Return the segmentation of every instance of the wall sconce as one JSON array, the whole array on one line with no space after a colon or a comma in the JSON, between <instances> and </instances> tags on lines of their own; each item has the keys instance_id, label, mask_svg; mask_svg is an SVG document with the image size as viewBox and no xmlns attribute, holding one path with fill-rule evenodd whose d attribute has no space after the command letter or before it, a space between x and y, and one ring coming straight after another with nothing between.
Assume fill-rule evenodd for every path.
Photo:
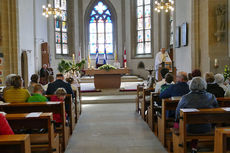
<instances>
[{"instance_id":1,"label":"wall sconce","mask_svg":"<svg viewBox=\"0 0 230 153\"><path fill-rule=\"evenodd\" d=\"M214 67L217 68L219 67L219 63L218 59L215 58L214 61Z\"/></svg>"}]
</instances>

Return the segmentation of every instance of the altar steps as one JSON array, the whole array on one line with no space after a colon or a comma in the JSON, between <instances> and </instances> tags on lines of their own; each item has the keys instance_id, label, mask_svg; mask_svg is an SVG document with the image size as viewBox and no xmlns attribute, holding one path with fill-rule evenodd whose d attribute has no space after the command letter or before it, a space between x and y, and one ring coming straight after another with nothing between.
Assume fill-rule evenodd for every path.
<instances>
[{"instance_id":1,"label":"altar steps","mask_svg":"<svg viewBox=\"0 0 230 153\"><path fill-rule=\"evenodd\" d=\"M143 82L143 79L136 76L122 76L121 78L121 82ZM84 76L80 79L80 83L93 83L94 81L94 77L92 76Z\"/></svg>"},{"instance_id":2,"label":"altar steps","mask_svg":"<svg viewBox=\"0 0 230 153\"><path fill-rule=\"evenodd\" d=\"M115 96L117 95L112 95L110 96L83 96L82 99L82 104L96 104L111 103L135 103L136 95L123 95Z\"/></svg>"}]
</instances>

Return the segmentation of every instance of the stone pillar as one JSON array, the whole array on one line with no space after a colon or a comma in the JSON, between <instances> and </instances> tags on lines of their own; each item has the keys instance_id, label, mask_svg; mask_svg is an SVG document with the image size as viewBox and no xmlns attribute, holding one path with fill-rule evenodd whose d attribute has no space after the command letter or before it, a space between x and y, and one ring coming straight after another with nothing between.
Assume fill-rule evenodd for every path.
<instances>
[{"instance_id":1,"label":"stone pillar","mask_svg":"<svg viewBox=\"0 0 230 153\"><path fill-rule=\"evenodd\" d=\"M170 28L169 17L169 12L167 13L164 11L162 11L161 14L161 21L160 25L161 33L161 42L160 40L161 45L160 45L161 47L159 48L164 48L168 49L169 47L169 39L170 41L169 33L170 29L168 28Z\"/></svg>"},{"instance_id":2,"label":"stone pillar","mask_svg":"<svg viewBox=\"0 0 230 153\"><path fill-rule=\"evenodd\" d=\"M1 24L0 28L1 33L0 34L1 38L0 41L0 49L1 47L0 53L3 53L4 59L4 61L2 69L4 70L4 74L3 78L5 78L8 74L13 73L18 73L18 44L17 25L17 5L16 0L9 0L11 1L5 0L0 0L0 24Z\"/></svg>"}]
</instances>

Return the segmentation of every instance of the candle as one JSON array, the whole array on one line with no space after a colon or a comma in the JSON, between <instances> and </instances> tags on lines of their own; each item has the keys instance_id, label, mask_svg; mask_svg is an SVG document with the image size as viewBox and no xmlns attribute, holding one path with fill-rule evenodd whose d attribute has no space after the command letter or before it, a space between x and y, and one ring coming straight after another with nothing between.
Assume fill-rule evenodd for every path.
<instances>
[{"instance_id":1,"label":"candle","mask_svg":"<svg viewBox=\"0 0 230 153\"><path fill-rule=\"evenodd\" d=\"M72 55L73 60L73 64L75 64L75 54Z\"/></svg>"},{"instance_id":2,"label":"candle","mask_svg":"<svg viewBox=\"0 0 230 153\"><path fill-rule=\"evenodd\" d=\"M214 61L214 66L217 67L219 66L218 61L219 60L215 58Z\"/></svg>"}]
</instances>

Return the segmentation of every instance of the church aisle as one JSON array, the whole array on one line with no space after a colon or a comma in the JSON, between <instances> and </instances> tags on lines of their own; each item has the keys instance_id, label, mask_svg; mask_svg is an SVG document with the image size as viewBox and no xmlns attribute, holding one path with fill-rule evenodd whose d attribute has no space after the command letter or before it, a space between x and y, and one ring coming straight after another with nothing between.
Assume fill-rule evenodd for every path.
<instances>
[{"instance_id":1,"label":"church aisle","mask_svg":"<svg viewBox=\"0 0 230 153\"><path fill-rule=\"evenodd\" d=\"M135 104L131 103L126 103L124 104L102 104L84 105L83 108L84 110L72 136L70 140L67 148L65 153L167 153L158 140L137 113L135 113Z\"/></svg>"}]
</instances>

